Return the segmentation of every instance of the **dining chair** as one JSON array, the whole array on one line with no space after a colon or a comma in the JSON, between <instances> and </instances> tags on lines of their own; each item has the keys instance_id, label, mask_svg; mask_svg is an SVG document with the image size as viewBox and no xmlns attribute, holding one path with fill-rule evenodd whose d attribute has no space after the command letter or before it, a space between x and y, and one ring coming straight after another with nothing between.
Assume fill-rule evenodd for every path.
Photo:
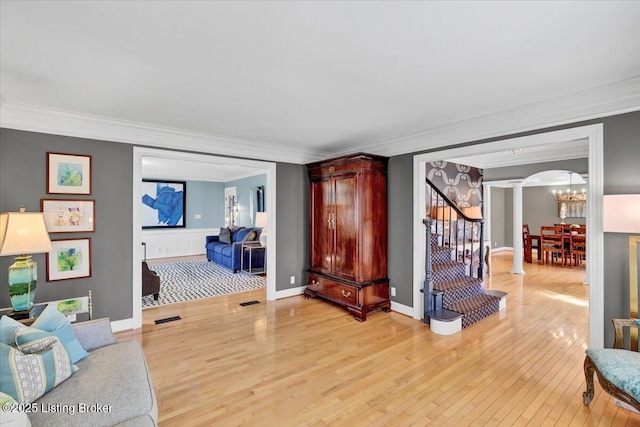
<instances>
[{"instance_id":1,"label":"dining chair","mask_svg":"<svg viewBox=\"0 0 640 427\"><path fill-rule=\"evenodd\" d=\"M577 233L576 234L572 233L570 236L569 250L569 254L570 266L580 267L582 263L586 258L586 235Z\"/></svg>"},{"instance_id":2,"label":"dining chair","mask_svg":"<svg viewBox=\"0 0 640 427\"><path fill-rule=\"evenodd\" d=\"M536 249L538 261L541 259L541 253L540 236L531 235L530 233L528 224L523 224L522 229L523 239L524 257L524 261L528 263L532 263L532 249Z\"/></svg>"},{"instance_id":3,"label":"dining chair","mask_svg":"<svg viewBox=\"0 0 640 427\"><path fill-rule=\"evenodd\" d=\"M562 266L566 263L567 252L565 249L565 240L562 226L542 226L540 233L540 241L543 253L543 264L552 263L559 258L562 258Z\"/></svg>"}]
</instances>

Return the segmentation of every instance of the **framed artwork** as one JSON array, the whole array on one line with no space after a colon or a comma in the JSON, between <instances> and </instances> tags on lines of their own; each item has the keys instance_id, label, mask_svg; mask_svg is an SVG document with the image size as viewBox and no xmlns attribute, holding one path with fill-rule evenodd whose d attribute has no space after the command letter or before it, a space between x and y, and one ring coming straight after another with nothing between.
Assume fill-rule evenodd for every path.
<instances>
[{"instance_id":1,"label":"framed artwork","mask_svg":"<svg viewBox=\"0 0 640 427\"><path fill-rule=\"evenodd\" d=\"M43 212L46 226L49 233L95 232L95 200L75 200L53 199L41 199L41 211Z\"/></svg>"},{"instance_id":2,"label":"framed artwork","mask_svg":"<svg viewBox=\"0 0 640 427\"><path fill-rule=\"evenodd\" d=\"M185 217L186 205L186 181L178 181L143 180L142 185L142 198L141 221L143 229L152 228L184 228L186 225Z\"/></svg>"},{"instance_id":3,"label":"framed artwork","mask_svg":"<svg viewBox=\"0 0 640 427\"><path fill-rule=\"evenodd\" d=\"M53 250L46 255L47 277L47 281L53 281L91 277L91 238L70 239L52 240Z\"/></svg>"},{"instance_id":4,"label":"framed artwork","mask_svg":"<svg viewBox=\"0 0 640 427\"><path fill-rule=\"evenodd\" d=\"M586 200L577 200L573 201L558 201L558 216L562 218L563 212L565 218L586 218Z\"/></svg>"},{"instance_id":5,"label":"framed artwork","mask_svg":"<svg viewBox=\"0 0 640 427\"><path fill-rule=\"evenodd\" d=\"M92 156L88 155L81 155L47 152L47 194L68 194L91 195L91 168Z\"/></svg>"},{"instance_id":6,"label":"framed artwork","mask_svg":"<svg viewBox=\"0 0 640 427\"><path fill-rule=\"evenodd\" d=\"M58 310L65 315L69 315L88 312L89 310L89 297L87 296L72 299L55 301L50 303L55 303Z\"/></svg>"}]
</instances>

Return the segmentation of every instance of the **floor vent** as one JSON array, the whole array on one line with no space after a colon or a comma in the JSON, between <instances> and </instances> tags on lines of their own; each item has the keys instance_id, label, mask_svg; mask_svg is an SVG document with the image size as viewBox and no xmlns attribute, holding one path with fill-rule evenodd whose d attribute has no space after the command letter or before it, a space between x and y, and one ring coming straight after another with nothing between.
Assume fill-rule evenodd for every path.
<instances>
[{"instance_id":1,"label":"floor vent","mask_svg":"<svg viewBox=\"0 0 640 427\"><path fill-rule=\"evenodd\" d=\"M181 320L181 317L179 316L175 316L171 317L155 320L155 325L169 322L174 321Z\"/></svg>"},{"instance_id":2,"label":"floor vent","mask_svg":"<svg viewBox=\"0 0 640 427\"><path fill-rule=\"evenodd\" d=\"M257 304L261 303L260 302L256 300L254 300L252 301L245 302L238 304L241 306L247 306Z\"/></svg>"}]
</instances>

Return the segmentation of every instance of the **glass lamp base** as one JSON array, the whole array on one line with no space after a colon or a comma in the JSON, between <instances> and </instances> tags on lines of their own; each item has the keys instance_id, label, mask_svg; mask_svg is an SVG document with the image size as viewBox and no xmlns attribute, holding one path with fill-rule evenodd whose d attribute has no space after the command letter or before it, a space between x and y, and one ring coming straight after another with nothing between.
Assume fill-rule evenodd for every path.
<instances>
[{"instance_id":1,"label":"glass lamp base","mask_svg":"<svg viewBox=\"0 0 640 427\"><path fill-rule=\"evenodd\" d=\"M37 273L37 263L32 260L30 256L25 255L20 257L15 258L15 263L9 267L9 290L12 308L16 312L29 312L33 305L36 291Z\"/></svg>"}]
</instances>

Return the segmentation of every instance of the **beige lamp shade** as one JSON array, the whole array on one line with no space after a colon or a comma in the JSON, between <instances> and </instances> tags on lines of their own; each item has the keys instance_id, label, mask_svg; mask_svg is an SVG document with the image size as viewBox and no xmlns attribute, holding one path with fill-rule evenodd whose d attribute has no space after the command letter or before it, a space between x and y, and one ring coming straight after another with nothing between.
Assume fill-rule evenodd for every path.
<instances>
[{"instance_id":1,"label":"beige lamp shade","mask_svg":"<svg viewBox=\"0 0 640 427\"><path fill-rule=\"evenodd\" d=\"M471 206L469 207L465 207L461 210L464 214L464 215L472 219L483 219L481 207L477 206Z\"/></svg>"},{"instance_id":2,"label":"beige lamp shade","mask_svg":"<svg viewBox=\"0 0 640 427\"><path fill-rule=\"evenodd\" d=\"M628 233L640 233L640 194L635 194L631 195L605 195L603 202L603 231L607 232Z\"/></svg>"},{"instance_id":3,"label":"beige lamp shade","mask_svg":"<svg viewBox=\"0 0 640 427\"><path fill-rule=\"evenodd\" d=\"M45 225L43 214L39 212L8 212L0 214L0 256L21 255L50 252L53 248Z\"/></svg>"},{"instance_id":4,"label":"beige lamp shade","mask_svg":"<svg viewBox=\"0 0 640 427\"><path fill-rule=\"evenodd\" d=\"M438 206L432 208L431 215L432 219L449 221L450 220L457 220L457 213L451 208L447 206Z\"/></svg>"},{"instance_id":5,"label":"beige lamp shade","mask_svg":"<svg viewBox=\"0 0 640 427\"><path fill-rule=\"evenodd\" d=\"M265 228L267 227L267 213L265 212L257 212L256 214L255 225L256 227Z\"/></svg>"}]
</instances>

